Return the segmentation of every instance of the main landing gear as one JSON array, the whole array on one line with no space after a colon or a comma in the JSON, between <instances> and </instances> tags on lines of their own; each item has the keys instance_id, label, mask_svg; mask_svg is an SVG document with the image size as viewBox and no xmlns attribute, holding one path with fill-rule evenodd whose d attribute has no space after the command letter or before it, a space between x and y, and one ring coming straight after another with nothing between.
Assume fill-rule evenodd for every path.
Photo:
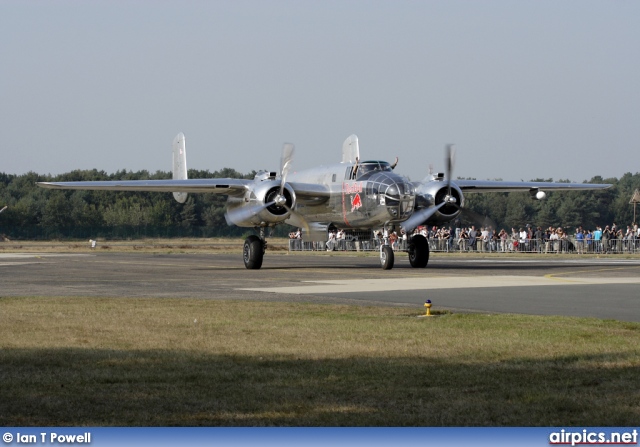
<instances>
[{"instance_id":1,"label":"main landing gear","mask_svg":"<svg viewBox=\"0 0 640 447\"><path fill-rule=\"evenodd\" d=\"M423 236L419 234L412 236L409 242L408 253L409 260L412 267L417 268L424 268L427 266L429 259L429 245L427 239Z\"/></svg>"},{"instance_id":2,"label":"main landing gear","mask_svg":"<svg viewBox=\"0 0 640 447\"><path fill-rule=\"evenodd\" d=\"M263 259L267 244L264 233L264 228L260 228L260 236L252 235L245 240L243 248L243 259L246 269L260 269L263 263Z\"/></svg>"},{"instance_id":3,"label":"main landing gear","mask_svg":"<svg viewBox=\"0 0 640 447\"><path fill-rule=\"evenodd\" d=\"M424 268L427 266L429 259L429 247L427 239L421 235L414 235L409 241L408 254L410 265L415 268ZM394 252L389 245L382 245L380 251L380 262L383 270L389 270L393 268L394 264Z\"/></svg>"}]
</instances>

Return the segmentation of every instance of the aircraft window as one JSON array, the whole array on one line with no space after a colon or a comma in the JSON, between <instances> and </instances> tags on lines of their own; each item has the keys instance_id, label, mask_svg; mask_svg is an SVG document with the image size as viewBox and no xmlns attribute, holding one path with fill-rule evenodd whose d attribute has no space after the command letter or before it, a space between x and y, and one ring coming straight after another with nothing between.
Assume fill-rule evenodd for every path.
<instances>
[{"instance_id":1,"label":"aircraft window","mask_svg":"<svg viewBox=\"0 0 640 447\"><path fill-rule=\"evenodd\" d=\"M384 171L388 172L392 170L390 166L387 162L372 161L370 162L364 162L358 166L357 176L360 177L363 175L376 171Z\"/></svg>"},{"instance_id":2,"label":"aircraft window","mask_svg":"<svg viewBox=\"0 0 640 447\"><path fill-rule=\"evenodd\" d=\"M333 174L332 177L332 182L336 182L336 174Z\"/></svg>"},{"instance_id":3,"label":"aircraft window","mask_svg":"<svg viewBox=\"0 0 640 447\"><path fill-rule=\"evenodd\" d=\"M351 166L347 168L345 175L345 180L352 180L354 176L353 173L353 167Z\"/></svg>"}]
</instances>

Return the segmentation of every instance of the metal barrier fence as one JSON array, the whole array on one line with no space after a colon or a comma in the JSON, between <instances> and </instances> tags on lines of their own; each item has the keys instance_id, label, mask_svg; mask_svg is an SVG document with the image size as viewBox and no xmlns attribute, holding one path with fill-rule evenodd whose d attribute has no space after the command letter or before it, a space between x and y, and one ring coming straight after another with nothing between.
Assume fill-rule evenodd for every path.
<instances>
[{"instance_id":1,"label":"metal barrier fence","mask_svg":"<svg viewBox=\"0 0 640 447\"><path fill-rule=\"evenodd\" d=\"M640 254L640 239L578 240L573 237L559 240L545 240L527 239L521 242L520 240L509 238L505 240L489 241L476 240L474 244L470 244L468 239L428 239L430 252L449 252L512 253L563 253L586 254ZM340 240L324 242L306 242L300 239L289 239L289 251L376 251L380 249L381 240L377 239L361 240ZM406 241L399 240L395 249L402 251L407 250Z\"/></svg>"}]
</instances>

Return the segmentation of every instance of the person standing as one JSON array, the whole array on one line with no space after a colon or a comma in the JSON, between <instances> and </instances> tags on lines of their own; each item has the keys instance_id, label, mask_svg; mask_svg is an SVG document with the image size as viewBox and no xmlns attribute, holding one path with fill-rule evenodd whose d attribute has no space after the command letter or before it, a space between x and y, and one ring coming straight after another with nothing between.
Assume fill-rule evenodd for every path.
<instances>
[{"instance_id":1,"label":"person standing","mask_svg":"<svg viewBox=\"0 0 640 447\"><path fill-rule=\"evenodd\" d=\"M481 227L480 238L481 236L481 250L482 252L486 252L488 248L489 242L489 231L488 227Z\"/></svg>"},{"instance_id":2,"label":"person standing","mask_svg":"<svg viewBox=\"0 0 640 447\"><path fill-rule=\"evenodd\" d=\"M584 235L581 228L577 228L576 231L575 237L576 245L576 249L578 254L583 254L584 248Z\"/></svg>"},{"instance_id":3,"label":"person standing","mask_svg":"<svg viewBox=\"0 0 640 447\"><path fill-rule=\"evenodd\" d=\"M536 244L535 250L539 253L543 252L542 251L542 245L544 236L544 232L542 230L541 226L538 226L534 234L535 238L535 246Z\"/></svg>"},{"instance_id":4,"label":"person standing","mask_svg":"<svg viewBox=\"0 0 640 447\"><path fill-rule=\"evenodd\" d=\"M558 233L556 229L552 229L551 231L550 238L551 249L556 252L556 254L560 252L560 243Z\"/></svg>"},{"instance_id":5,"label":"person standing","mask_svg":"<svg viewBox=\"0 0 640 447\"><path fill-rule=\"evenodd\" d=\"M526 251L526 245L528 238L528 233L523 229L525 228L520 228L519 237L519 251Z\"/></svg>"},{"instance_id":6,"label":"person standing","mask_svg":"<svg viewBox=\"0 0 640 447\"><path fill-rule=\"evenodd\" d=\"M504 253L505 252L507 251L508 243L508 233L503 229L505 228L501 229L499 234L500 244L500 251Z\"/></svg>"},{"instance_id":7,"label":"person standing","mask_svg":"<svg viewBox=\"0 0 640 447\"><path fill-rule=\"evenodd\" d=\"M459 234L457 244L458 242L458 247L460 251L466 252L467 250L467 244L468 234L465 228L462 228Z\"/></svg>"},{"instance_id":8,"label":"person standing","mask_svg":"<svg viewBox=\"0 0 640 447\"><path fill-rule=\"evenodd\" d=\"M476 243L478 234L476 228L475 230L475 226L472 226L471 229L468 234L468 242L469 250L472 251L476 251Z\"/></svg>"},{"instance_id":9,"label":"person standing","mask_svg":"<svg viewBox=\"0 0 640 447\"><path fill-rule=\"evenodd\" d=\"M602 249L603 253L609 253L610 247L609 241L611 237L611 231L608 225L607 225L603 231L602 234Z\"/></svg>"},{"instance_id":10,"label":"person standing","mask_svg":"<svg viewBox=\"0 0 640 447\"><path fill-rule=\"evenodd\" d=\"M594 247L594 251L599 254L602 250L602 245L601 247L602 239L602 233L603 235L602 228L598 225L597 224L596 229L593 233Z\"/></svg>"}]
</instances>

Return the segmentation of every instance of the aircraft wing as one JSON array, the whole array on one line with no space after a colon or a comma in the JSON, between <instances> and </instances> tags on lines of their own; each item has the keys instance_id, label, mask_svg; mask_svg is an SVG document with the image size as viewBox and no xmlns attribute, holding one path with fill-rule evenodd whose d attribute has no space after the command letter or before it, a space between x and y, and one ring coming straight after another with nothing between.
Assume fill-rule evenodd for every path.
<instances>
[{"instance_id":1,"label":"aircraft wing","mask_svg":"<svg viewBox=\"0 0 640 447\"><path fill-rule=\"evenodd\" d=\"M498 181L468 180L455 180L454 182L463 192L468 193L501 192L532 191L540 190L541 191L556 191L561 190L565 191L576 190L597 190L609 188L611 184L570 183L554 182L520 182Z\"/></svg>"},{"instance_id":2,"label":"aircraft wing","mask_svg":"<svg viewBox=\"0 0 640 447\"><path fill-rule=\"evenodd\" d=\"M97 190L118 191L174 192L193 193L211 193L235 196L243 196L253 181L244 179L214 178L215 179L149 180L131 180L97 181L57 182L37 182L38 186L49 189Z\"/></svg>"},{"instance_id":3,"label":"aircraft wing","mask_svg":"<svg viewBox=\"0 0 640 447\"><path fill-rule=\"evenodd\" d=\"M97 181L49 182L37 182L38 186L49 189L96 190L117 191L175 192L190 193L211 193L235 196L243 196L247 190L251 188L253 180L221 178L214 179L154 180L131 180ZM319 184L301 183L295 182L290 184L294 190L299 201L306 204L318 204L323 203L330 198L330 191L328 187Z\"/></svg>"}]
</instances>

